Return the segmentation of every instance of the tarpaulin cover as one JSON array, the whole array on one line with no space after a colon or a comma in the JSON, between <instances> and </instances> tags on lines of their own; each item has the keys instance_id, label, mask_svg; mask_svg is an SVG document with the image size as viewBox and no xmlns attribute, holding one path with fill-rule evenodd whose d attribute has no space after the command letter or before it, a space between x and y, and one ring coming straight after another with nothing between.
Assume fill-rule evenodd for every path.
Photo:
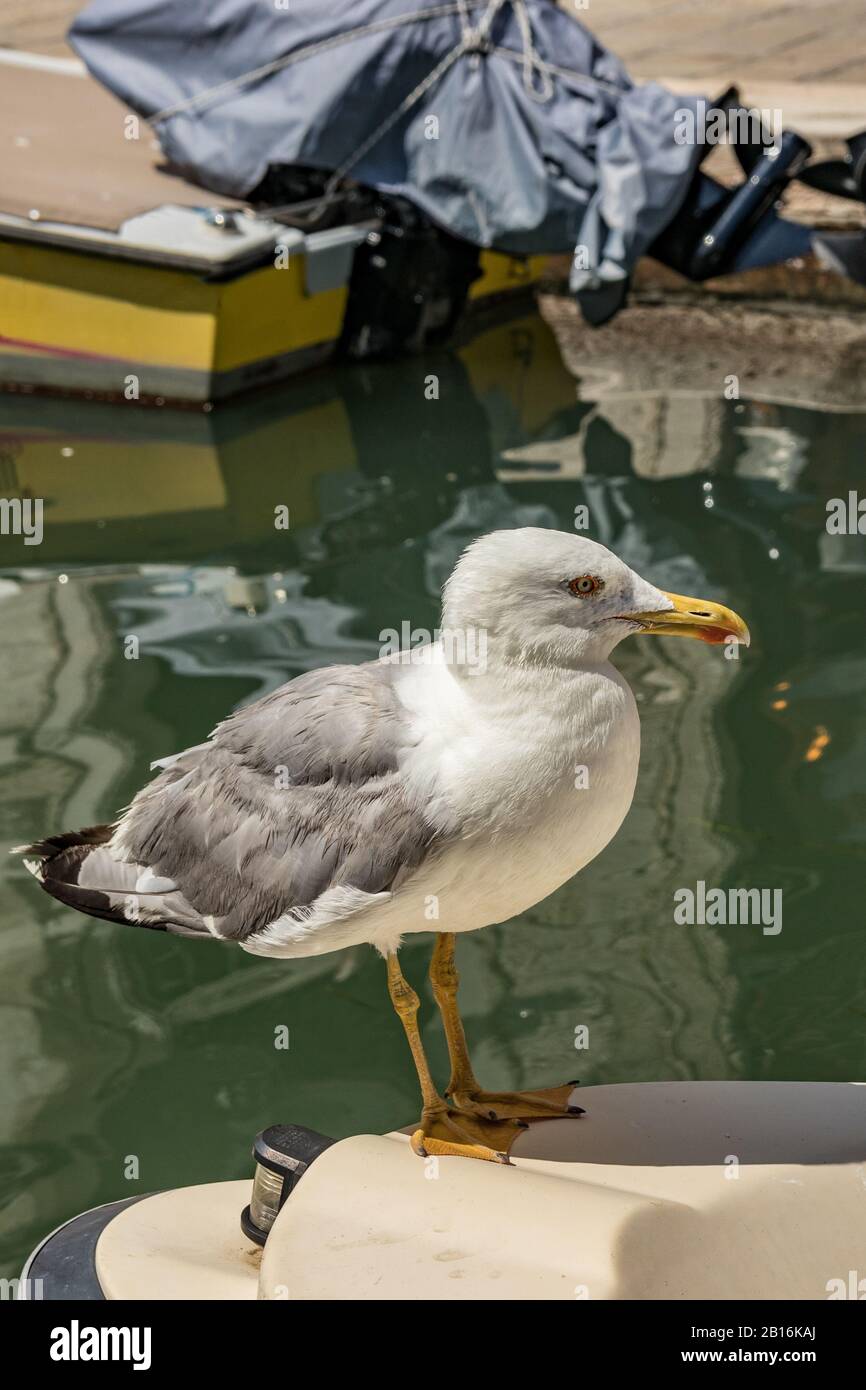
<instances>
[{"instance_id":1,"label":"tarpaulin cover","mask_svg":"<svg viewBox=\"0 0 866 1390\"><path fill-rule=\"evenodd\" d=\"M572 15L549 0L464 0L439 4L408 0L166 0L95 0L73 23L69 39L94 75L134 110L153 121L167 159L192 179L220 194L242 197L253 191L271 166L300 164L340 173L386 193L404 195L440 226L477 245L521 253L575 251L572 288L621 280L677 211L691 182L700 147L676 142L677 111L695 110L696 98L673 95L655 83L633 85L620 62Z\"/></svg>"}]
</instances>

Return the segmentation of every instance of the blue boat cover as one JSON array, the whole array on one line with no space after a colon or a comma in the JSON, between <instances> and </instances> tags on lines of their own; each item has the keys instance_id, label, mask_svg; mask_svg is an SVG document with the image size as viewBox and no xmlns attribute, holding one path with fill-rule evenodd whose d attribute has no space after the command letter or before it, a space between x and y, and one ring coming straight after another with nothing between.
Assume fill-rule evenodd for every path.
<instances>
[{"instance_id":1,"label":"blue boat cover","mask_svg":"<svg viewBox=\"0 0 866 1390\"><path fill-rule=\"evenodd\" d=\"M410 200L438 225L478 246L522 253L574 252L572 287L575 291L624 280L637 259L675 215L693 178L701 147L677 142L678 111L696 112L697 98L673 95L656 83L633 84L618 59L563 7L545 0L252 0L94 0L71 25L70 41L95 76L155 128L167 160L196 182L218 193L244 198L274 165L309 165Z\"/></svg>"}]
</instances>

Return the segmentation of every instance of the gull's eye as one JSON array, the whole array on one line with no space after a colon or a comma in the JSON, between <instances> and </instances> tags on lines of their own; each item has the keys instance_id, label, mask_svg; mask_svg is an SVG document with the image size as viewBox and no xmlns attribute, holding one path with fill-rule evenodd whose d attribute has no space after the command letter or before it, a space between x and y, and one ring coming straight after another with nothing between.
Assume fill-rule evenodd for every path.
<instances>
[{"instance_id":1,"label":"gull's eye","mask_svg":"<svg viewBox=\"0 0 866 1390\"><path fill-rule=\"evenodd\" d=\"M586 574L574 578L569 581L567 586L570 593L578 598L584 598L594 595L604 587L604 581L595 575Z\"/></svg>"}]
</instances>

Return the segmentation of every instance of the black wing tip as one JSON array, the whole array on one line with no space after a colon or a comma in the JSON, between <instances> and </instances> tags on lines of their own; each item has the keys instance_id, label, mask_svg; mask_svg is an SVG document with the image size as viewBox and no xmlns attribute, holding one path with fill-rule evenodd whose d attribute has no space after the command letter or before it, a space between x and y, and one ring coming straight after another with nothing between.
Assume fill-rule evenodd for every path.
<instances>
[{"instance_id":1,"label":"black wing tip","mask_svg":"<svg viewBox=\"0 0 866 1390\"><path fill-rule=\"evenodd\" d=\"M90 916L120 924L131 925L130 920L107 892L79 885L78 877L82 862L90 852L109 841L116 827L110 823L57 834L24 846L17 846L10 852L22 855L28 868L45 892L64 905ZM133 923L151 930L166 931L171 928L168 922L152 922L144 920Z\"/></svg>"},{"instance_id":2,"label":"black wing tip","mask_svg":"<svg viewBox=\"0 0 866 1390\"><path fill-rule=\"evenodd\" d=\"M104 844L110 839L115 829L115 825L103 824L75 831L65 832L36 841L28 845L14 846L8 853L48 861L67 850L72 848Z\"/></svg>"},{"instance_id":3,"label":"black wing tip","mask_svg":"<svg viewBox=\"0 0 866 1390\"><path fill-rule=\"evenodd\" d=\"M47 893L62 904L88 916L126 926L132 925L150 930L166 932L170 930L170 925L164 921L153 922L142 920L131 921L120 908L112 904L111 898L98 890L82 888L76 883L48 877L41 880L41 886Z\"/></svg>"}]
</instances>

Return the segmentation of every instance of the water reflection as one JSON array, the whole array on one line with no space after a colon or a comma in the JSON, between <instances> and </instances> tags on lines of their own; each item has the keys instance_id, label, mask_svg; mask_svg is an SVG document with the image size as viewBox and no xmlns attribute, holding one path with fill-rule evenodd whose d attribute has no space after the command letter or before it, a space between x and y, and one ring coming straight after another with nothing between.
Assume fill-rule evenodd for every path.
<instances>
[{"instance_id":1,"label":"water reflection","mask_svg":"<svg viewBox=\"0 0 866 1390\"><path fill-rule=\"evenodd\" d=\"M495 1087L581 1075L586 1081L736 1076L843 1080L863 1074L866 953L858 915L864 851L863 608L866 591L865 538L826 535L825 500L858 485L864 444L863 415L631 386L596 369L576 384L540 319L495 326L454 353L310 376L273 395L208 415L160 415L115 407L0 398L0 493L45 498L45 541L38 551L9 536L0 540L0 829L5 846L51 830L110 818L145 779L150 760L197 741L230 708L313 666L375 656L383 628L436 626L440 585L467 539L500 525L572 526L577 506L589 508L590 532L664 587L720 598L748 617L755 646L736 663L696 643L626 643L619 658L641 701L645 748L635 806L616 843L577 880L513 924L474 935L460 944L466 1015L482 1077ZM43 1230L90 1204L138 1191L244 1173L254 1131L281 1117L339 1134L405 1122L416 1110L413 1074L385 997L381 966L368 950L287 965L80 919L49 900L4 856L0 864L0 1079L4 1188L4 1257L11 1266ZM774 939L751 927L685 928L672 924L673 891L701 879L713 884L784 888L784 931ZM407 971L421 982L425 943L407 950ZM427 1013L428 1046L441 1071L444 1046ZM273 1049L274 1028L290 1027L290 1052ZM589 1051L574 1052L575 1027L589 1025ZM129 1155L139 1158L139 1179L124 1178ZM277 509L288 507L290 530L275 527Z\"/></svg>"}]
</instances>

